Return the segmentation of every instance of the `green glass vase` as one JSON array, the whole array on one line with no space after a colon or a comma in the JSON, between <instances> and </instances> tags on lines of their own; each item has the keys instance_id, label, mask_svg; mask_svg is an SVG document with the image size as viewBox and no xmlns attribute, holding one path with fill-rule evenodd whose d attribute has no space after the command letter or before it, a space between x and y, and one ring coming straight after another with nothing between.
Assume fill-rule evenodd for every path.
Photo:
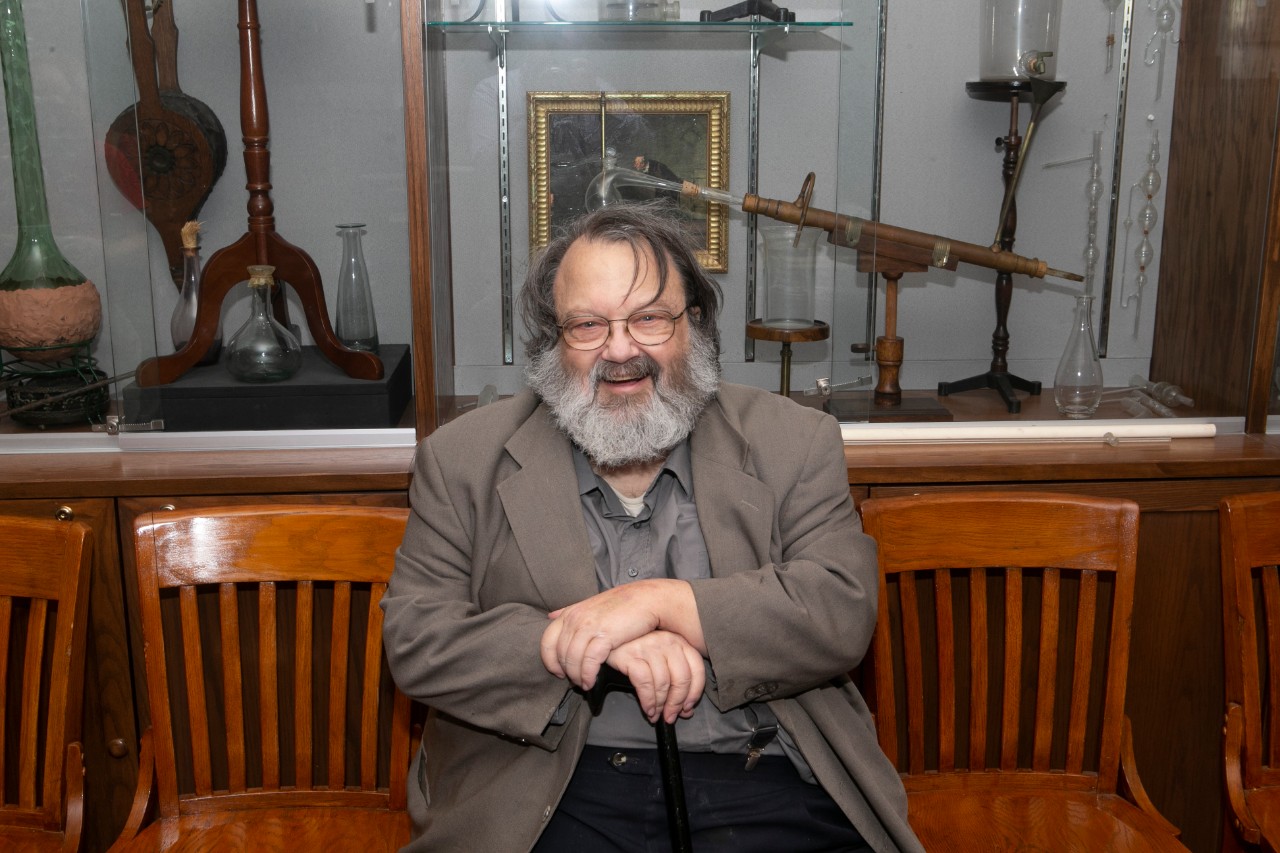
<instances>
[{"instance_id":1,"label":"green glass vase","mask_svg":"<svg viewBox=\"0 0 1280 853\"><path fill-rule=\"evenodd\" d=\"M3 72L18 230L15 253L0 274L0 346L19 358L32 361L55 361L93 340L101 326L101 299L95 286L60 253L52 232L46 199L23 12L21 0L0 0L0 62Z\"/></svg>"}]
</instances>

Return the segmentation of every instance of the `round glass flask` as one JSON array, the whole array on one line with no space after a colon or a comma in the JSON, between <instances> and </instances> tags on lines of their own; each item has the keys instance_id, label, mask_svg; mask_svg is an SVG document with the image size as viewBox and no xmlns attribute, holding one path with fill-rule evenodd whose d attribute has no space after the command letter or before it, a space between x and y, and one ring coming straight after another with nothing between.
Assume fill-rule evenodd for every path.
<instances>
[{"instance_id":1,"label":"round glass flask","mask_svg":"<svg viewBox=\"0 0 1280 853\"><path fill-rule=\"evenodd\" d=\"M302 350L298 339L271 315L271 301L274 267L266 265L248 266L250 277L248 283L251 296L251 313L249 319L233 336L227 345L226 368L233 377L243 382L277 382L290 378L301 368Z\"/></svg>"}]
</instances>

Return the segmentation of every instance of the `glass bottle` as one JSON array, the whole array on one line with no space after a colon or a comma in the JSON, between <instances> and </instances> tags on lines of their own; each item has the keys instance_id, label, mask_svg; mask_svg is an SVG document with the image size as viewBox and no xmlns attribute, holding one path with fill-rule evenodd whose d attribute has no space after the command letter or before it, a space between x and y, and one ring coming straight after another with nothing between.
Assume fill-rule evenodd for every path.
<instances>
[{"instance_id":1,"label":"glass bottle","mask_svg":"<svg viewBox=\"0 0 1280 853\"><path fill-rule=\"evenodd\" d=\"M183 249L183 279L179 300L171 317L170 327L171 337L175 352L183 348L193 333L199 302L201 267L198 245L199 222L191 221L184 224L181 230ZM213 341L198 363L202 365L215 364L221 354L223 329L220 319Z\"/></svg>"},{"instance_id":2,"label":"glass bottle","mask_svg":"<svg viewBox=\"0 0 1280 853\"><path fill-rule=\"evenodd\" d=\"M63 359L73 351L62 344L85 344L97 336L101 323L101 299L95 286L60 253L52 233L45 190L21 0L0 0L0 64L3 74L18 232L14 255L0 274L0 345L24 360L45 362Z\"/></svg>"},{"instance_id":3,"label":"glass bottle","mask_svg":"<svg viewBox=\"0 0 1280 853\"><path fill-rule=\"evenodd\" d=\"M363 255L361 237L364 233L364 223L338 224L338 233L343 242L343 255L338 278L335 335L345 347L352 350L377 352L379 345L377 328L367 269Z\"/></svg>"},{"instance_id":4,"label":"glass bottle","mask_svg":"<svg viewBox=\"0 0 1280 853\"><path fill-rule=\"evenodd\" d=\"M275 382L291 378L301 367L302 351L299 341L271 315L271 301L274 267L266 265L248 266L250 277L248 284L252 298L251 317L232 337L227 346L226 368L236 380L248 382Z\"/></svg>"},{"instance_id":5,"label":"glass bottle","mask_svg":"<svg viewBox=\"0 0 1280 853\"><path fill-rule=\"evenodd\" d=\"M1091 418L1100 403L1103 390L1103 373L1096 349L1092 325L1092 313L1093 295L1077 295L1072 329L1055 375L1054 386L1054 397L1059 413L1071 419Z\"/></svg>"}]
</instances>

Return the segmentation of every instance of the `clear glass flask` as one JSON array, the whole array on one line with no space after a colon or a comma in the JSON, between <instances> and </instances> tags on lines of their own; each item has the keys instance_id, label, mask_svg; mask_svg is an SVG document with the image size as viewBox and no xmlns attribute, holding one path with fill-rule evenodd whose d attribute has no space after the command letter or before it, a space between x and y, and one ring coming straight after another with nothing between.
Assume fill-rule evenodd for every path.
<instances>
[{"instance_id":1,"label":"clear glass flask","mask_svg":"<svg viewBox=\"0 0 1280 853\"><path fill-rule=\"evenodd\" d=\"M1093 295L1077 295L1071 332L1055 375L1054 396L1059 413L1070 419L1083 419L1091 417L1097 409L1102 397L1104 378L1096 348L1092 324Z\"/></svg>"},{"instance_id":2,"label":"clear glass flask","mask_svg":"<svg viewBox=\"0 0 1280 853\"><path fill-rule=\"evenodd\" d=\"M171 317L170 326L171 338L175 352L183 348L193 333L199 304L201 265L198 244L199 223L193 221L185 224L181 230L183 246L183 278L179 300ZM213 341L199 361L200 365L216 364L221 354L223 331L222 324L219 320Z\"/></svg>"},{"instance_id":3,"label":"clear glass flask","mask_svg":"<svg viewBox=\"0 0 1280 853\"><path fill-rule=\"evenodd\" d=\"M361 238L365 233L363 223L338 224L338 234L343 241L342 260L338 276L335 333L340 342L348 349L362 351L377 352L379 345L377 328L367 268L363 254Z\"/></svg>"},{"instance_id":4,"label":"clear glass flask","mask_svg":"<svg viewBox=\"0 0 1280 853\"><path fill-rule=\"evenodd\" d=\"M248 320L232 337L227 346L226 368L233 377L243 382L274 382L286 380L296 374L302 364L302 349L298 339L272 316L271 303L274 267L266 265L255 265L247 268L250 274L251 314Z\"/></svg>"}]
</instances>

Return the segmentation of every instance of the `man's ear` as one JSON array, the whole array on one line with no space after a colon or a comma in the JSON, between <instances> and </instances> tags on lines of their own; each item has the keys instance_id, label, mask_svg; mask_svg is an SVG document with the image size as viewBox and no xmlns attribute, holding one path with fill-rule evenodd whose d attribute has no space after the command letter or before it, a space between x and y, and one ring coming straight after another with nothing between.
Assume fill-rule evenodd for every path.
<instances>
[{"instance_id":1,"label":"man's ear","mask_svg":"<svg viewBox=\"0 0 1280 853\"><path fill-rule=\"evenodd\" d=\"M700 307L696 306L691 306L688 310L691 315L696 318L701 318L701 311Z\"/></svg>"}]
</instances>

